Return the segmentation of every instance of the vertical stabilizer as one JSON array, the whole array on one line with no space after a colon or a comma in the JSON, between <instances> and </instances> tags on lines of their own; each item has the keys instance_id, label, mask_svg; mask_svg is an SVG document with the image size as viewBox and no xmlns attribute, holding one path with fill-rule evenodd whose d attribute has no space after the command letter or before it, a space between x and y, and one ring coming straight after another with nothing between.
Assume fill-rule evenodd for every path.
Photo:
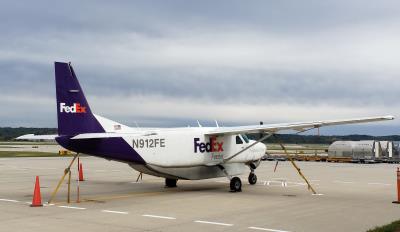
<instances>
[{"instance_id":1,"label":"vertical stabilizer","mask_svg":"<svg viewBox=\"0 0 400 232\"><path fill-rule=\"evenodd\" d=\"M100 133L105 131L92 113L90 108L70 63L55 62L55 78L56 84L57 106L58 130L58 135L73 135L85 133Z\"/></svg>"}]
</instances>

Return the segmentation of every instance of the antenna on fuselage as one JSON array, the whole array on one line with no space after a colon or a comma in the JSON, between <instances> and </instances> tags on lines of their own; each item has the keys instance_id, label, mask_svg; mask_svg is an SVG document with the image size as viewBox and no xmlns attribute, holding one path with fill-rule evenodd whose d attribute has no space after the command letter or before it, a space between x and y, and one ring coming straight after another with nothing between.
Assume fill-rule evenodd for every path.
<instances>
[{"instance_id":1,"label":"antenna on fuselage","mask_svg":"<svg viewBox=\"0 0 400 232\"><path fill-rule=\"evenodd\" d=\"M135 120L134 122L135 124L138 129L140 129L140 128L137 122Z\"/></svg>"},{"instance_id":2,"label":"antenna on fuselage","mask_svg":"<svg viewBox=\"0 0 400 232\"><path fill-rule=\"evenodd\" d=\"M198 127L202 127L202 126L199 121L198 119L197 121Z\"/></svg>"},{"instance_id":3,"label":"antenna on fuselage","mask_svg":"<svg viewBox=\"0 0 400 232\"><path fill-rule=\"evenodd\" d=\"M263 137L263 133L259 133L259 138L261 139ZM264 124L263 121L261 121L258 123L262 126Z\"/></svg>"}]
</instances>

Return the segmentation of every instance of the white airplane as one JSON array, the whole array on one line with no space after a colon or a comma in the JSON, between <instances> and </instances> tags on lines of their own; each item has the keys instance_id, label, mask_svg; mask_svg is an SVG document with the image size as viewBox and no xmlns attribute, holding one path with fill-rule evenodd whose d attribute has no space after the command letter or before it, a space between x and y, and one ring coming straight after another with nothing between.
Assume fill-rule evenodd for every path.
<instances>
[{"instance_id":1,"label":"white airplane","mask_svg":"<svg viewBox=\"0 0 400 232\"><path fill-rule=\"evenodd\" d=\"M279 131L288 130L304 131L309 129L335 125L370 122L388 120L393 120L394 116L369 117L344 120L335 120L279 124L224 127L142 128L133 128L97 115L93 114L86 99L70 63L55 62L55 72L57 103L58 129L58 135L42 136L26 135L19 138L24 139L54 139L64 148L78 153L82 153L126 163L139 172L164 178L167 187L176 187L177 179L194 180L222 177L227 177L230 181L230 190L234 192L241 191L242 184L239 175L249 170L248 182L253 185L258 181L255 171L268 148L261 142ZM261 134L264 136L257 141L248 139L246 134Z\"/></svg>"}]
</instances>

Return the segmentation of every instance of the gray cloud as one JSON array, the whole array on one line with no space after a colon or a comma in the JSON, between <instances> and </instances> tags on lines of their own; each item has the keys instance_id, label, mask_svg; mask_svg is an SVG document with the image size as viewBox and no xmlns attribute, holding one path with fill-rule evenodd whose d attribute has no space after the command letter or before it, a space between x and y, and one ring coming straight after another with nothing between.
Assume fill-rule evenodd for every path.
<instances>
[{"instance_id":1,"label":"gray cloud","mask_svg":"<svg viewBox=\"0 0 400 232\"><path fill-rule=\"evenodd\" d=\"M134 120L156 125L164 121L167 125L186 124L195 119L221 119L228 124L249 123L261 120L275 122L282 120L294 121L378 114L400 114L398 96L400 68L397 63L400 58L399 3L395 1L368 2L362 1L254 1L247 3L240 1L203 1L199 2L177 1L83 1L57 2L49 1L27 2L1 1L0 6L0 70L2 105L9 107L9 111L1 113L1 125L55 125L53 61L72 61L87 96L99 113L130 123ZM112 99L117 108L112 113L102 106L107 99ZM159 101L168 101L170 109L167 115L157 110L168 110L159 105ZM31 107L32 102L40 104L41 108ZM199 109L210 106L214 112ZM242 113L243 108L250 112Z\"/></svg>"}]
</instances>

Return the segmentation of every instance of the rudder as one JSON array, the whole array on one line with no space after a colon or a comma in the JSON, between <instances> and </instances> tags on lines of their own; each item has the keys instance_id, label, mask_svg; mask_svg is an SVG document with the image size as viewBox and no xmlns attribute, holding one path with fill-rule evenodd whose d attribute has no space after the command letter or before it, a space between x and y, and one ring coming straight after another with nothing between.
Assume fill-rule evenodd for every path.
<instances>
[{"instance_id":1,"label":"rudder","mask_svg":"<svg viewBox=\"0 0 400 232\"><path fill-rule=\"evenodd\" d=\"M69 135L71 136L84 133L100 133L105 132L103 128L92 113L88 103L85 97L78 80L70 63L55 62L55 77L56 85L57 107L58 129L58 135Z\"/></svg>"}]
</instances>

